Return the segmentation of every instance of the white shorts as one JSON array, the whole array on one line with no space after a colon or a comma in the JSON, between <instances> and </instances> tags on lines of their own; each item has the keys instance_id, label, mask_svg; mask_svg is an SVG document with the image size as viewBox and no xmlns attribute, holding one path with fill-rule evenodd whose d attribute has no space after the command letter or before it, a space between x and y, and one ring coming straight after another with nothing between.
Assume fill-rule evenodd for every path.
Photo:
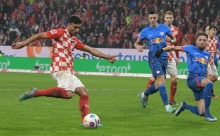
<instances>
[{"instance_id":1,"label":"white shorts","mask_svg":"<svg viewBox=\"0 0 220 136\"><path fill-rule=\"evenodd\" d=\"M71 72L67 71L57 71L59 72L52 73L52 76L54 80L58 83L58 87L64 88L65 90L69 90L75 92L75 89L79 87L84 87L84 86L81 82L75 75L71 74Z\"/></svg>"},{"instance_id":2,"label":"white shorts","mask_svg":"<svg viewBox=\"0 0 220 136\"><path fill-rule=\"evenodd\" d=\"M218 72L216 66L214 64L212 67L209 63L207 69L209 75L216 76L218 76Z\"/></svg>"},{"instance_id":3,"label":"white shorts","mask_svg":"<svg viewBox=\"0 0 220 136\"><path fill-rule=\"evenodd\" d=\"M167 73L170 75L173 74L177 75L178 74L177 70L176 63L175 61L168 61L167 69Z\"/></svg>"}]
</instances>

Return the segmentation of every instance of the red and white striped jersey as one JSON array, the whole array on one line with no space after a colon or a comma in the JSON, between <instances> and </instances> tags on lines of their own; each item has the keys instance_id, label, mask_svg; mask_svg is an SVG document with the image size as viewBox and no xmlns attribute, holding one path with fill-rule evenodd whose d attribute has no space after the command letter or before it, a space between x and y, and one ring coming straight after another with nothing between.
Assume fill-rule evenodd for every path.
<instances>
[{"instance_id":1,"label":"red and white striped jersey","mask_svg":"<svg viewBox=\"0 0 220 136\"><path fill-rule=\"evenodd\" d=\"M212 67L214 64L214 59L216 52L216 51L218 48L218 38L214 37L213 37L211 40L209 36L208 39L206 46L206 50L210 53L210 58L209 63Z\"/></svg>"},{"instance_id":2,"label":"red and white striped jersey","mask_svg":"<svg viewBox=\"0 0 220 136\"><path fill-rule=\"evenodd\" d=\"M66 70L69 71L73 74L74 72L73 67L73 63L74 59L72 53L74 49L74 48L79 49L84 47L85 46L80 40L73 36L73 37L70 36L67 30L68 29L53 29L55 30L47 31L46 33L49 39L52 39L52 44L53 48L52 51L52 60L50 69L52 73L54 72Z\"/></svg>"},{"instance_id":3,"label":"red and white striped jersey","mask_svg":"<svg viewBox=\"0 0 220 136\"><path fill-rule=\"evenodd\" d=\"M171 29L172 33L172 35L176 38L177 42L178 43L174 44L174 46L178 46L179 40L179 33L180 35L179 31L181 31L176 27L172 25ZM170 51L168 54L168 61L174 61L174 51ZM172 44L170 42L169 43L170 39L168 36L167 39L166 45L169 46Z\"/></svg>"}]
</instances>

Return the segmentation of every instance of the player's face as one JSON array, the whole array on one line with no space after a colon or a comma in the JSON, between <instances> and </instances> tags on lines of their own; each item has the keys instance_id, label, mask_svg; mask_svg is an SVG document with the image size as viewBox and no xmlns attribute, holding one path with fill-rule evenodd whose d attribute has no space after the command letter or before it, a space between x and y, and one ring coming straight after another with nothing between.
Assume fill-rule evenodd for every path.
<instances>
[{"instance_id":1,"label":"player's face","mask_svg":"<svg viewBox=\"0 0 220 136\"><path fill-rule=\"evenodd\" d=\"M196 45L200 50L204 50L206 48L207 40L206 36L201 36L203 35L199 36L198 37L196 40Z\"/></svg>"},{"instance_id":2,"label":"player's face","mask_svg":"<svg viewBox=\"0 0 220 136\"><path fill-rule=\"evenodd\" d=\"M215 37L213 36L217 33L216 29L212 29L210 30L209 31L209 37Z\"/></svg>"},{"instance_id":3,"label":"player's face","mask_svg":"<svg viewBox=\"0 0 220 136\"><path fill-rule=\"evenodd\" d=\"M150 24L152 27L156 27L158 18L158 14L149 14L148 19L150 23Z\"/></svg>"},{"instance_id":4,"label":"player's face","mask_svg":"<svg viewBox=\"0 0 220 136\"><path fill-rule=\"evenodd\" d=\"M164 17L165 24L169 25L173 25L172 24L174 20L174 19L173 15L169 14L166 14Z\"/></svg>"},{"instance_id":5,"label":"player's face","mask_svg":"<svg viewBox=\"0 0 220 136\"><path fill-rule=\"evenodd\" d=\"M205 32L208 36L209 32L209 27L208 25L205 29Z\"/></svg>"},{"instance_id":6,"label":"player's face","mask_svg":"<svg viewBox=\"0 0 220 136\"><path fill-rule=\"evenodd\" d=\"M67 31L69 32L70 36L76 36L81 28L82 26L82 24L78 24L70 23L67 25Z\"/></svg>"}]
</instances>

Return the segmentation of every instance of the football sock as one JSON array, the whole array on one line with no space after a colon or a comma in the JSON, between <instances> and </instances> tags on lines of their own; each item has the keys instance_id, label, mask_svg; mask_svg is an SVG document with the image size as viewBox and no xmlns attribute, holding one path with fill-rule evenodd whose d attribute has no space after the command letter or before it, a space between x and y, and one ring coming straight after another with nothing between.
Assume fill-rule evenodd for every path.
<instances>
[{"instance_id":1,"label":"football sock","mask_svg":"<svg viewBox=\"0 0 220 136\"><path fill-rule=\"evenodd\" d=\"M153 79L152 81L150 78L146 87L146 90L150 88L149 87L153 85L154 83Z\"/></svg>"},{"instance_id":2,"label":"football sock","mask_svg":"<svg viewBox=\"0 0 220 136\"><path fill-rule=\"evenodd\" d=\"M34 97L43 96L52 97L59 98L68 99L67 96L67 91L62 88L58 87L53 87L55 88L50 88L42 90L36 90L34 93Z\"/></svg>"},{"instance_id":3,"label":"football sock","mask_svg":"<svg viewBox=\"0 0 220 136\"><path fill-rule=\"evenodd\" d=\"M89 115L89 97L86 95L81 95L79 101L79 108L81 113L82 123L84 118L88 113Z\"/></svg>"},{"instance_id":4,"label":"football sock","mask_svg":"<svg viewBox=\"0 0 220 136\"><path fill-rule=\"evenodd\" d=\"M198 108L198 106L193 106L186 104L184 105L184 109L190 110L193 114L200 115Z\"/></svg>"},{"instance_id":5,"label":"football sock","mask_svg":"<svg viewBox=\"0 0 220 136\"><path fill-rule=\"evenodd\" d=\"M179 51L175 51L176 57L179 58Z\"/></svg>"},{"instance_id":6,"label":"football sock","mask_svg":"<svg viewBox=\"0 0 220 136\"><path fill-rule=\"evenodd\" d=\"M149 96L149 95L154 93L158 91L158 88L157 90L155 84L152 85L148 88L150 89L147 89L144 93L145 96Z\"/></svg>"},{"instance_id":7,"label":"football sock","mask_svg":"<svg viewBox=\"0 0 220 136\"><path fill-rule=\"evenodd\" d=\"M209 82L208 82L205 87L204 90L203 94L205 103L205 115L210 115L209 107L211 103L211 97L212 99L211 92L213 88L213 83Z\"/></svg>"},{"instance_id":8,"label":"football sock","mask_svg":"<svg viewBox=\"0 0 220 136\"><path fill-rule=\"evenodd\" d=\"M177 89L177 82L171 82L170 91L170 100L173 101L174 101L174 97Z\"/></svg>"},{"instance_id":9,"label":"football sock","mask_svg":"<svg viewBox=\"0 0 220 136\"><path fill-rule=\"evenodd\" d=\"M168 98L165 85L163 84L161 85L159 85L159 90L161 98L165 106L168 105Z\"/></svg>"}]
</instances>

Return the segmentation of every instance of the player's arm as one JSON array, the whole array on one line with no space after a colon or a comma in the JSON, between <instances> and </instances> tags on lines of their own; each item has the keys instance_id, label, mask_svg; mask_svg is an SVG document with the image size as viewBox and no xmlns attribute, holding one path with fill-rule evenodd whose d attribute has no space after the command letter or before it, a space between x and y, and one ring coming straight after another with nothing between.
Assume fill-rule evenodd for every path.
<instances>
[{"instance_id":1,"label":"player's arm","mask_svg":"<svg viewBox=\"0 0 220 136\"><path fill-rule=\"evenodd\" d=\"M43 32L43 33L36 34L30 37L24 41L23 42L19 42L12 44L11 48L14 49L18 49L22 48L30 43L40 39L48 39L48 37L46 33L47 32Z\"/></svg>"},{"instance_id":2,"label":"player's arm","mask_svg":"<svg viewBox=\"0 0 220 136\"><path fill-rule=\"evenodd\" d=\"M171 38L170 43L173 44L177 43L177 39L171 34L170 36L169 34L167 35Z\"/></svg>"},{"instance_id":3,"label":"player's arm","mask_svg":"<svg viewBox=\"0 0 220 136\"><path fill-rule=\"evenodd\" d=\"M170 37L171 38L170 43L173 44L177 43L177 39L172 35L172 32L169 27L165 25L166 33L166 35Z\"/></svg>"},{"instance_id":4,"label":"player's arm","mask_svg":"<svg viewBox=\"0 0 220 136\"><path fill-rule=\"evenodd\" d=\"M84 47L79 49L79 50L90 53L91 54L94 56L105 59L112 63L114 63L117 57L116 55L111 55L109 56L101 52L95 48L85 45Z\"/></svg>"},{"instance_id":5,"label":"player's arm","mask_svg":"<svg viewBox=\"0 0 220 136\"><path fill-rule=\"evenodd\" d=\"M155 52L155 56L159 58L160 56L164 51L167 52L174 50L174 46L172 45L168 46L167 46L158 50Z\"/></svg>"},{"instance_id":6,"label":"player's arm","mask_svg":"<svg viewBox=\"0 0 220 136\"><path fill-rule=\"evenodd\" d=\"M220 53L219 49L216 49L216 54L220 55Z\"/></svg>"},{"instance_id":7,"label":"player's arm","mask_svg":"<svg viewBox=\"0 0 220 136\"><path fill-rule=\"evenodd\" d=\"M177 51L183 51L183 47L181 46L174 46L174 50Z\"/></svg>"},{"instance_id":8,"label":"player's arm","mask_svg":"<svg viewBox=\"0 0 220 136\"><path fill-rule=\"evenodd\" d=\"M134 44L134 46L139 52L143 52L143 46L139 43L141 43L141 41L138 37Z\"/></svg>"}]
</instances>

